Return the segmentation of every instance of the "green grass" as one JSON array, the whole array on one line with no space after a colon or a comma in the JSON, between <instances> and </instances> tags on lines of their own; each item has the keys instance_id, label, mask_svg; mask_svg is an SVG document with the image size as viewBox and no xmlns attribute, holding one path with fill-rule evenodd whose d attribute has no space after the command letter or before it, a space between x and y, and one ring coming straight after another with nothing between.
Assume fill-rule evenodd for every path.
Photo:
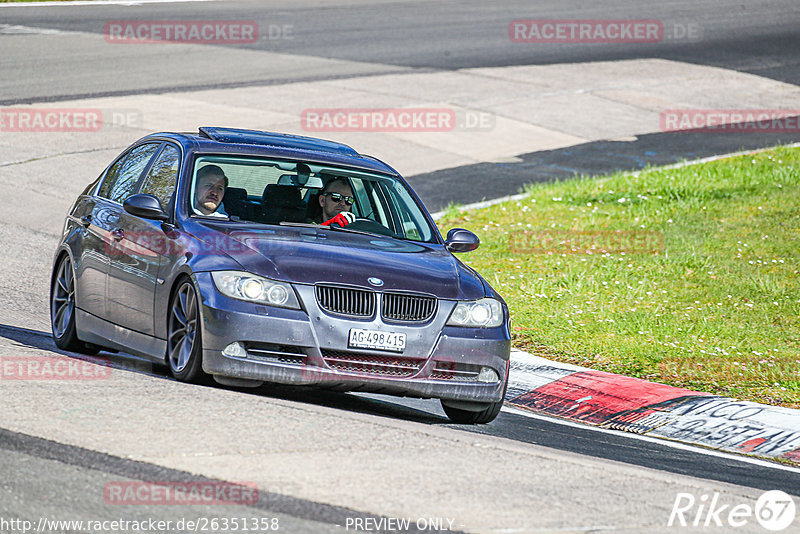
<instances>
[{"instance_id":1,"label":"green grass","mask_svg":"<svg viewBox=\"0 0 800 534\"><path fill-rule=\"evenodd\" d=\"M800 148L779 148L765 152L676 169L649 169L637 175L627 174L530 186L526 198L472 211L461 211L451 206L438 222L440 228L465 227L477 232L483 242L478 250L459 257L487 277L510 305L514 346L552 359L707 392L773 404L800 408Z\"/></svg>"}]
</instances>

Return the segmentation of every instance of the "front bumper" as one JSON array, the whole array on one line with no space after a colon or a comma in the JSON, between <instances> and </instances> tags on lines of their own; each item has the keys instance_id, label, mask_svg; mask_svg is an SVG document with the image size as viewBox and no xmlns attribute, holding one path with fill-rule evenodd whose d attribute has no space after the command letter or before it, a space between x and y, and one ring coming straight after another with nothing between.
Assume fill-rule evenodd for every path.
<instances>
[{"instance_id":1,"label":"front bumper","mask_svg":"<svg viewBox=\"0 0 800 534\"><path fill-rule=\"evenodd\" d=\"M265 306L226 297L217 292L208 273L195 273L203 300L201 305L204 371L214 375L296 385L309 385L347 391L365 391L403 396L475 402L501 402L509 366L510 340L507 325L490 329L460 328L443 326L456 302L439 300L439 310L433 319L422 325L385 323L378 316L365 321L327 314L316 305L313 286L294 286L305 310L292 310ZM407 349L401 354L348 347L348 333L351 328L370 329L406 333ZM226 346L238 341L248 348L246 356L229 356L222 353ZM484 366L493 369L500 379L492 382L478 382L477 375Z\"/></svg>"}]
</instances>

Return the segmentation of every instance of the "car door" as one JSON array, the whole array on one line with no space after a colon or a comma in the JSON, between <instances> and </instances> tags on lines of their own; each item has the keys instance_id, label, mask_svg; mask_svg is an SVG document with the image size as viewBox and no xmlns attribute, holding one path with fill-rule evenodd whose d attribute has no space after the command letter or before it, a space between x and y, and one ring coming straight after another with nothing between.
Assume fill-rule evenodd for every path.
<instances>
[{"instance_id":1,"label":"car door","mask_svg":"<svg viewBox=\"0 0 800 534\"><path fill-rule=\"evenodd\" d=\"M110 320L116 324L143 334L154 336L154 299L159 267L164 250L169 244L161 222L138 217L122 210L117 226L117 253L112 257L109 265L107 286ZM170 209L171 198L174 191L181 157L180 148L170 143L164 143L146 170L136 191L156 196L165 210Z\"/></svg>"},{"instance_id":2,"label":"car door","mask_svg":"<svg viewBox=\"0 0 800 534\"><path fill-rule=\"evenodd\" d=\"M105 291L108 266L108 258L103 236L110 228L106 227L108 208L104 199L98 197L96 193L97 187L78 200L71 215L83 228L80 237L80 246L76 247L74 259L77 283L75 289L76 307L98 317L106 317ZM106 187L115 180L127 156L125 152L103 172L99 188Z\"/></svg>"},{"instance_id":3,"label":"car door","mask_svg":"<svg viewBox=\"0 0 800 534\"><path fill-rule=\"evenodd\" d=\"M120 307L124 307L125 296L109 290L109 274L114 266L126 252L122 243L123 233L120 227L120 222L124 212L122 204L135 190L140 178L162 143L158 142L143 143L130 149L114 179L105 181L97 193L98 201L96 207L99 213L96 222L103 253L107 264L104 283L105 287L105 312L102 317L111 322L119 324L116 319L120 316Z\"/></svg>"}]
</instances>

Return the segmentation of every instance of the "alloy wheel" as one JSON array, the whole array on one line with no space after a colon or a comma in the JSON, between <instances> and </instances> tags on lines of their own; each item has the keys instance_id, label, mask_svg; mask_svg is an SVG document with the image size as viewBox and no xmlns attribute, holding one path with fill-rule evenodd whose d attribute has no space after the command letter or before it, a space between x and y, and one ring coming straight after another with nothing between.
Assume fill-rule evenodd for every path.
<instances>
[{"instance_id":1,"label":"alloy wheel","mask_svg":"<svg viewBox=\"0 0 800 534\"><path fill-rule=\"evenodd\" d=\"M74 313L75 303L74 287L75 287L70 257L65 257L60 264L55 280L51 298L51 320L54 335L58 338L62 338L67 330Z\"/></svg>"},{"instance_id":2,"label":"alloy wheel","mask_svg":"<svg viewBox=\"0 0 800 534\"><path fill-rule=\"evenodd\" d=\"M193 352L197 336L197 319L198 315L196 293L191 283L185 282L178 291L173 300L170 312L168 335L168 345L169 363L173 372L180 373L186 368Z\"/></svg>"}]
</instances>

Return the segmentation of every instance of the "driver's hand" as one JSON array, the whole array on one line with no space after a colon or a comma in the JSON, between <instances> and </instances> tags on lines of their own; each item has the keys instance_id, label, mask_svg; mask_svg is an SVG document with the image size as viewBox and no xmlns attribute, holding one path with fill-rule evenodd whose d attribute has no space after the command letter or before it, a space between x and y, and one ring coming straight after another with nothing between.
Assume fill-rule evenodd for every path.
<instances>
[{"instance_id":1,"label":"driver's hand","mask_svg":"<svg viewBox=\"0 0 800 534\"><path fill-rule=\"evenodd\" d=\"M335 223L342 227L348 225L356 220L356 216L351 212L340 212L339 214L325 222L321 223L322 226L329 226Z\"/></svg>"}]
</instances>

